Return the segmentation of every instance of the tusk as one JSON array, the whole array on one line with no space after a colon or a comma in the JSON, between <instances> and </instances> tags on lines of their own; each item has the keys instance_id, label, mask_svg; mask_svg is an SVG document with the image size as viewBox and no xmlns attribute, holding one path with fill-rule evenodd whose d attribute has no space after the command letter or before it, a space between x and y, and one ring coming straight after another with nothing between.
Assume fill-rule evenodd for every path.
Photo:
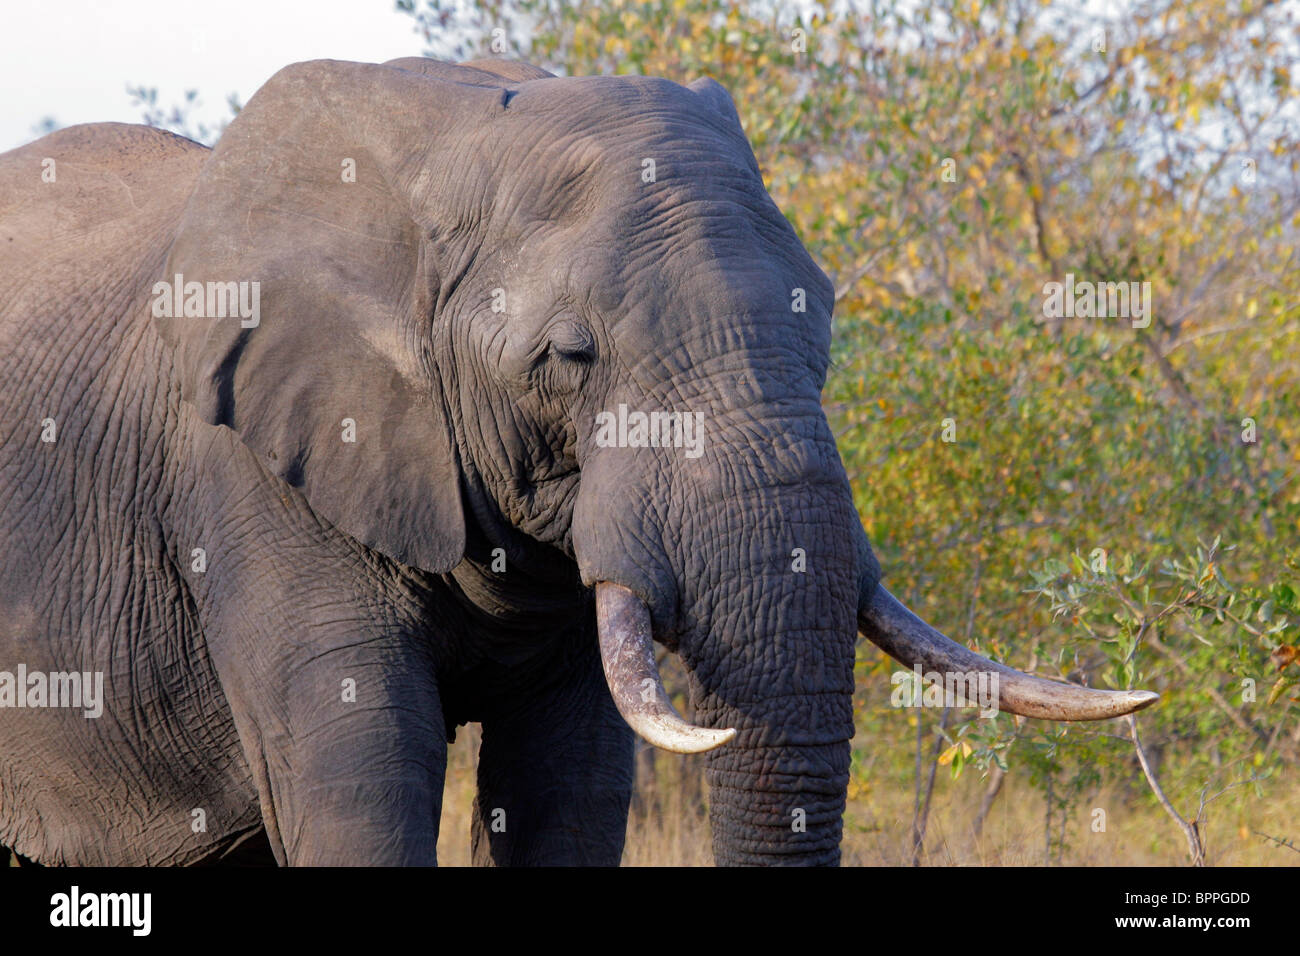
<instances>
[{"instance_id":1,"label":"tusk","mask_svg":"<svg viewBox=\"0 0 1300 956\"><path fill-rule=\"evenodd\" d=\"M673 707L664 688L655 663L649 611L643 601L624 586L600 581L596 586L596 608L600 650L605 676L618 711L634 731L652 745L675 753L698 753L713 749L731 740L737 731L701 728L686 722Z\"/></svg>"},{"instance_id":2,"label":"tusk","mask_svg":"<svg viewBox=\"0 0 1300 956\"><path fill-rule=\"evenodd\" d=\"M897 661L923 671L943 674L985 672L996 675L997 706L999 710L1030 717L1065 721L1107 719L1138 711L1154 703L1160 695L1149 691L1135 690L1115 691L1096 689L1031 676L983 657L954 642L919 618L882 586L878 585L873 595L859 606L859 628L864 635Z\"/></svg>"}]
</instances>

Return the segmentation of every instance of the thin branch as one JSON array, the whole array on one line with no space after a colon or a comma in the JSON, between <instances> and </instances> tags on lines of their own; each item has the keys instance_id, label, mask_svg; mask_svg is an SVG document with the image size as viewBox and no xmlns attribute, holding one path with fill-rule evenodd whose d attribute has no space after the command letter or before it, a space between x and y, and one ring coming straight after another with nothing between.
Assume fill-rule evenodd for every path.
<instances>
[{"instance_id":1,"label":"thin branch","mask_svg":"<svg viewBox=\"0 0 1300 956\"><path fill-rule=\"evenodd\" d=\"M1176 810L1164 792L1155 776L1139 737L1135 715L1129 714L1126 718L1130 728L1131 739L1144 774L1155 796L1168 815L1175 821L1184 834L1193 866L1200 867L1205 865L1204 854L1204 847L1196 821L1189 823Z\"/></svg>"},{"instance_id":2,"label":"thin branch","mask_svg":"<svg viewBox=\"0 0 1300 956\"><path fill-rule=\"evenodd\" d=\"M1283 839L1264 833L1260 831L1254 830L1255 834L1271 841L1281 847L1287 848L1300 854L1300 847L1297 847L1291 839Z\"/></svg>"}]
</instances>

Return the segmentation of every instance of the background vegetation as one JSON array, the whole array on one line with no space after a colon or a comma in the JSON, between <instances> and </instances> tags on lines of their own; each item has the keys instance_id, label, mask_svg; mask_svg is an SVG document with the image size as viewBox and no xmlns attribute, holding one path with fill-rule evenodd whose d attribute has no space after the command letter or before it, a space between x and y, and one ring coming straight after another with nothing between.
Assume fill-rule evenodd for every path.
<instances>
[{"instance_id":1,"label":"background vegetation","mask_svg":"<svg viewBox=\"0 0 1300 956\"><path fill-rule=\"evenodd\" d=\"M1076 5L1012 0L874 0L776 5L742 0L401 0L433 54L454 60L496 55L527 59L561 74L647 73L687 82L706 73L730 89L773 196L837 287L834 367L824 401L855 489L857 505L895 593L951 636L1022 669L1099 686L1156 688L1164 699L1131 724L1064 725L890 705L892 662L864 641L858 654L858 723L845 845L846 863L1300 863L1296 619L1300 609L1300 417L1300 262L1300 108L1293 79L1300 48L1296 4L1254 0L1182 0ZM708 862L702 762L646 752L638 760L639 789L626 857L629 863ZM1045 319L1043 285L1070 275L1089 281L1150 282L1154 312L1148 328L1121 318ZM443 859L465 861L475 733L456 744L444 818Z\"/></svg>"}]
</instances>

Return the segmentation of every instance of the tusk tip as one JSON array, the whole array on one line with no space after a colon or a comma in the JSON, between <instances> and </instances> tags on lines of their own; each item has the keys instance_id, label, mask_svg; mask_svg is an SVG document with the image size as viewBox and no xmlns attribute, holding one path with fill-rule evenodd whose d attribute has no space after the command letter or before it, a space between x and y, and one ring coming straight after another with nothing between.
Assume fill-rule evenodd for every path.
<instances>
[{"instance_id":1,"label":"tusk tip","mask_svg":"<svg viewBox=\"0 0 1300 956\"><path fill-rule=\"evenodd\" d=\"M737 732L735 728L717 729L708 729L700 728L699 747L691 752L701 753L713 750L724 745L734 739Z\"/></svg>"},{"instance_id":2,"label":"tusk tip","mask_svg":"<svg viewBox=\"0 0 1300 956\"><path fill-rule=\"evenodd\" d=\"M642 736L654 745L671 752L686 754L704 753L722 746L734 739L737 732L734 728L716 729L696 727L691 726L688 731L668 734L649 732L642 732Z\"/></svg>"},{"instance_id":3,"label":"tusk tip","mask_svg":"<svg viewBox=\"0 0 1300 956\"><path fill-rule=\"evenodd\" d=\"M1127 713L1133 713L1146 708L1150 706L1160 699L1160 695L1158 693L1142 690L1144 691L1133 691L1128 694L1130 707Z\"/></svg>"}]
</instances>

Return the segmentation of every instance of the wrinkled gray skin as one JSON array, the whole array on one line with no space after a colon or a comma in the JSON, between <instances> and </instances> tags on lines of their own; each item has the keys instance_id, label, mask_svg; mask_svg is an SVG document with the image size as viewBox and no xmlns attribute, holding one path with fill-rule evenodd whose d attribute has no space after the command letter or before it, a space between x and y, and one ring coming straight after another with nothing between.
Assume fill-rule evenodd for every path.
<instances>
[{"instance_id":1,"label":"wrinkled gray skin","mask_svg":"<svg viewBox=\"0 0 1300 956\"><path fill-rule=\"evenodd\" d=\"M618 863L632 782L632 738L600 673L591 585L621 583L649 605L656 637L685 661L698 725L738 728L737 740L709 754L714 855L720 864L836 863L848 772L856 608L878 577L819 398L828 366L832 288L769 197L728 95L710 79L684 87L656 78L557 78L521 64L403 60L381 66L322 61L289 66L265 84L212 151L155 129L113 124L72 127L0 157L0 670L103 670L107 702L99 720L70 709L0 709L0 842L42 863L155 864L215 860L267 844L280 864L434 863L448 737L469 720L484 728L472 842L478 863ZM154 317L152 285L179 272L189 281L260 281L260 326L244 330L237 319ZM678 448L598 448L595 415L618 408L703 412L704 454L691 460ZM42 159L56 160L56 182L42 182ZM57 422L57 441L40 441L45 418ZM793 549L807 552L807 572L792 571ZM342 441L343 418L356 421L356 443ZM505 549L506 572L492 571L494 548Z\"/></svg>"}]
</instances>

